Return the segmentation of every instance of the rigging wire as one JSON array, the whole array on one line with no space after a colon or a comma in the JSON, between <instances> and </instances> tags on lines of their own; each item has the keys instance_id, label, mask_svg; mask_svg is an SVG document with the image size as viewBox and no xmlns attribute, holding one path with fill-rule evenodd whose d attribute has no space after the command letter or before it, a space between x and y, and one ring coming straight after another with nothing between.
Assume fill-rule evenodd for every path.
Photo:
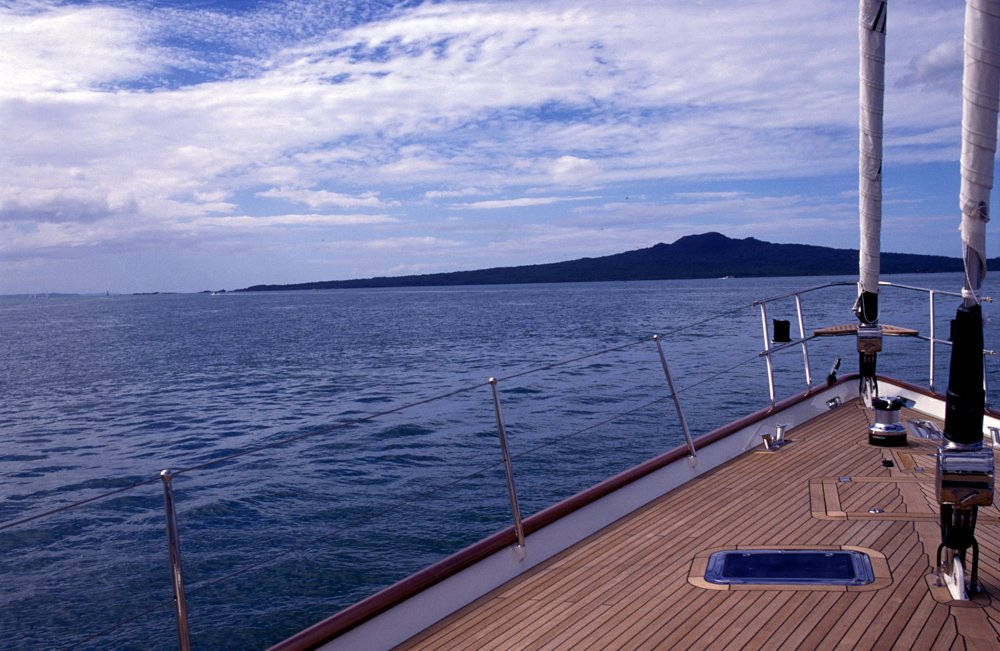
<instances>
[{"instance_id":1,"label":"rigging wire","mask_svg":"<svg viewBox=\"0 0 1000 651\"><path fill-rule=\"evenodd\" d=\"M187 474L225 463L263 451L280 447L318 436L326 435L340 429L372 421L376 419L489 386L489 382L481 382L363 416L344 420L296 435L242 450L208 461L171 471L174 477ZM161 480L158 476L145 480L21 518L0 523L0 532L5 530L106 499L132 490L157 483ZM610 353L617 352L648 342L648 337L555 362L497 378L500 381L507 381ZM670 329L671 334L679 333L723 317L731 315L754 306L755 302L709 315L703 319ZM735 366L723 372L730 372Z\"/></svg>"},{"instance_id":2,"label":"rigging wire","mask_svg":"<svg viewBox=\"0 0 1000 651\"><path fill-rule=\"evenodd\" d=\"M66 650L75 649L86 643L114 632L127 625L135 622L155 612L169 608L173 605L173 600L169 601L163 601L136 614L78 640L62 648Z\"/></svg>"},{"instance_id":3,"label":"rigging wire","mask_svg":"<svg viewBox=\"0 0 1000 651\"><path fill-rule=\"evenodd\" d=\"M432 488L370 514L366 517L220 576L189 587L187 593L193 595L275 562L280 559L367 524L422 500L438 495L463 482L500 467L502 463L498 462L480 468L446 483ZM283 446L421 406L488 386L490 382L482 382L359 417L340 421L321 428L249 448L212 460L181 468L173 472L173 476L193 473L249 455ZM161 482L158 476L36 514L0 524L0 531L73 509L142 487ZM665 401L667 397L660 397L609 417L569 434L554 437L514 455L513 459L520 459L553 445L563 442L649 408ZM613 352L617 352L648 342L649 338L634 341L504 376L500 380L508 381ZM171 605L173 601L164 601L77 641L65 648L71 649L108 634ZM671 333L676 334L753 307L753 303L716 313L701 320L672 329ZM723 370L677 390L678 395L724 375L759 358L756 354Z\"/></svg>"},{"instance_id":4,"label":"rigging wire","mask_svg":"<svg viewBox=\"0 0 1000 651\"><path fill-rule=\"evenodd\" d=\"M371 513L366 517L340 527L332 531L276 553L220 576L186 588L187 596L196 595L213 586L227 582L239 576L271 564L278 560L375 521L403 508L435 496L461 483L502 466L502 462L497 462L477 469L451 481L431 488L383 509ZM666 398L659 398L613 416L564 436L555 437L541 444L512 456L513 459L520 459L556 443L564 441L643 410L666 400ZM172 605L172 601L164 601L75 642L64 648L73 649L85 643L108 634L149 615Z\"/></svg>"}]
</instances>

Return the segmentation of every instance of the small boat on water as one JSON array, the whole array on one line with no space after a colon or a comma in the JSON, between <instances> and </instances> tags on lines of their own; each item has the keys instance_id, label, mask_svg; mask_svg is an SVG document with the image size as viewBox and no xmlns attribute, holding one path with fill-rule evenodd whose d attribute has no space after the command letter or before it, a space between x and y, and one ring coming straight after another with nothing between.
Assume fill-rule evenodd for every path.
<instances>
[{"instance_id":1,"label":"small boat on water","mask_svg":"<svg viewBox=\"0 0 1000 651\"><path fill-rule=\"evenodd\" d=\"M1000 514L993 499L995 456L1000 444L1000 415L984 407L982 322L979 291L985 272L985 230L995 154L1000 63L1000 3L971 0L967 5L961 201L966 280L952 330L952 357L947 396L876 372L883 335L918 336L917 332L880 323L878 269L881 210L881 123L886 13L886 2L861 0L861 152L860 156L861 270L855 324L808 335L801 326L798 340L767 335L766 300L759 302L765 334L764 356L771 381L771 405L600 483L521 522L513 483L508 475L514 525L292 636L271 650L332 649L883 648L1000 649ZM782 349L802 347L815 335L849 334L856 339L860 372L813 385L807 391L783 400L775 399L771 357ZM498 430L503 440L503 420L497 403ZM821 287L774 298L796 298Z\"/></svg>"}]
</instances>

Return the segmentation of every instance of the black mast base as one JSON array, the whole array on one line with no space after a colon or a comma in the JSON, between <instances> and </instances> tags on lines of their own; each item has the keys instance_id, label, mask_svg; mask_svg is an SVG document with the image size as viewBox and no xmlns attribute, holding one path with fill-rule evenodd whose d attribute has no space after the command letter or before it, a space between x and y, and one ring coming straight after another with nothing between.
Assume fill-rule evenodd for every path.
<instances>
[{"instance_id":1,"label":"black mast base","mask_svg":"<svg viewBox=\"0 0 1000 651\"><path fill-rule=\"evenodd\" d=\"M905 430L901 433L892 433L892 434L869 432L868 443L873 446L882 447L905 447L909 444Z\"/></svg>"},{"instance_id":2,"label":"black mast base","mask_svg":"<svg viewBox=\"0 0 1000 651\"><path fill-rule=\"evenodd\" d=\"M907 401L901 397L893 396L891 397L873 397L872 402L872 408L876 422L869 426L869 436L868 440L870 445L881 447L904 447L908 444L906 427L901 422L901 409Z\"/></svg>"}]
</instances>

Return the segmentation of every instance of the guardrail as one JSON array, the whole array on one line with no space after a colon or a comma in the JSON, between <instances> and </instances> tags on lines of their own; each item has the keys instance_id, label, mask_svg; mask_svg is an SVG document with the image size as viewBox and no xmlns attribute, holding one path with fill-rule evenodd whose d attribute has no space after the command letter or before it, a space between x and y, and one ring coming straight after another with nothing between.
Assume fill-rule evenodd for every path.
<instances>
[{"instance_id":1,"label":"guardrail","mask_svg":"<svg viewBox=\"0 0 1000 651\"><path fill-rule=\"evenodd\" d=\"M774 355L782 351L799 347L802 353L806 390L812 388L808 344L815 336L807 334L802 301L803 296L823 289L855 285L846 281L817 286L768 298L716 314L673 331L672 335L707 324L716 319L729 317L748 308L758 307L764 331L764 349L736 362L720 372L692 383L680 389L676 389L662 344L665 338L658 334L579 356L468 386L360 417L343 420L321 429L291 436L267 444L245 449L224 457L172 471L165 470L156 478L139 482L49 510L0 524L1 532L41 519L116 496L159 481L163 484L169 564L174 592L173 600L146 610L134 617L115 624L77 643L87 642L147 615L152 611L173 606L177 622L179 648L186 651L190 648L184 580L181 564L181 536L177 524L172 482L175 477L230 463L237 459L350 427L489 387L493 401L497 439L517 540L518 547L525 544L520 505L515 487L513 460L509 450L499 385L504 382L645 345L652 340L664 375L666 392L632 410L611 413L597 425L606 424L667 400L671 400L685 441L692 456L696 454L690 430L681 404L680 395L763 357L765 361L770 401L773 406L776 399ZM799 331L798 339L775 345L768 333L768 305L787 299L794 299ZM936 337L934 301L937 295L960 296L956 293L931 290L890 283L880 283L884 286L929 293L930 335L920 338L930 344L930 389L934 389L935 345L950 343ZM205 582L194 590L221 582L271 562L281 556L304 548L318 541L311 540L217 579ZM433 490L440 491L464 479L496 468L498 464L490 464ZM571 438L597 426L592 425L583 429L570 431L564 438ZM391 513L398 505L382 511L377 515ZM337 535L342 529L322 537Z\"/></svg>"},{"instance_id":2,"label":"guardrail","mask_svg":"<svg viewBox=\"0 0 1000 651\"><path fill-rule=\"evenodd\" d=\"M801 346L806 388L807 392L813 385L809 361L808 342L816 338L816 335L806 335L801 297L809 293L834 287L855 286L855 282L832 282L755 301L754 305L759 307L763 332L764 349L760 354L766 361L770 400L773 406L776 400L772 355L791 347ZM913 337L929 343L928 387L932 392L937 390L935 382L936 349L938 345L952 346L950 340L938 338L936 334L936 318L935 299L940 296L962 298L962 293L930 289L884 281L879 281L879 287L895 288L928 294L928 335L917 334ZM770 334L767 312L767 304L790 298L794 299L800 338L777 345ZM986 349L984 355L995 355L994 351ZM988 388L988 381L984 371L984 388ZM983 302L993 302L991 297L983 297Z\"/></svg>"}]
</instances>

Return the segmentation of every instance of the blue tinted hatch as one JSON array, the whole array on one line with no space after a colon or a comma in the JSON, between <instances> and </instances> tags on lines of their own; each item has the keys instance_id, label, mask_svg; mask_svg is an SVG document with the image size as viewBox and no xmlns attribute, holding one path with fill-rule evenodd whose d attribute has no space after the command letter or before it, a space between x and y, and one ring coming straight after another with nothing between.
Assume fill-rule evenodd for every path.
<instances>
[{"instance_id":1,"label":"blue tinted hatch","mask_svg":"<svg viewBox=\"0 0 1000 651\"><path fill-rule=\"evenodd\" d=\"M769 550L727 550L714 553L709 558L705 579L715 584L790 584L813 585L863 585L873 582L874 575L870 559L866 554L851 550Z\"/></svg>"}]
</instances>

